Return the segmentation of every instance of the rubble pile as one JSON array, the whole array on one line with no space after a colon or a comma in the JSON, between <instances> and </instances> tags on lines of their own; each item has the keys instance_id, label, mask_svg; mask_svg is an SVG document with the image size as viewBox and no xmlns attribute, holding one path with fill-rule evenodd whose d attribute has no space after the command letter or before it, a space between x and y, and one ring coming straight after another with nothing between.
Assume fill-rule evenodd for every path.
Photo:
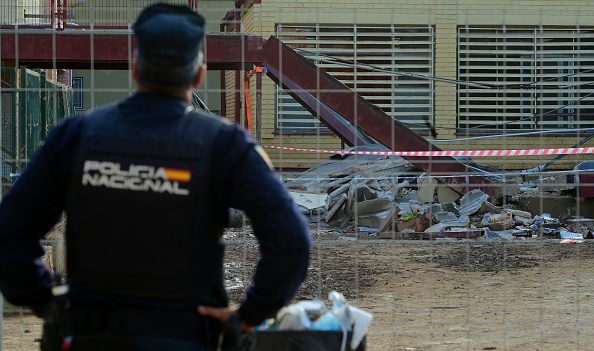
<instances>
[{"instance_id":1,"label":"rubble pile","mask_svg":"<svg viewBox=\"0 0 594 351\"><path fill-rule=\"evenodd\" d=\"M554 180L546 179L546 183L522 182L512 179L521 193L513 192L497 199L489 199L488 195L477 189L471 191L462 196L434 178L420 171L400 157L386 156L345 156L337 155L327 161L285 182L297 204L312 223L319 223L345 233L361 232L382 238L407 239L436 239L440 238L463 239L504 239L543 237L558 238L571 242L593 237L594 219L571 216L554 217L547 213L532 213L521 207L521 202L517 201L524 192L529 196L545 191L543 186L552 191L559 191L559 187L554 187ZM572 190L566 185L560 190Z\"/></svg>"}]
</instances>

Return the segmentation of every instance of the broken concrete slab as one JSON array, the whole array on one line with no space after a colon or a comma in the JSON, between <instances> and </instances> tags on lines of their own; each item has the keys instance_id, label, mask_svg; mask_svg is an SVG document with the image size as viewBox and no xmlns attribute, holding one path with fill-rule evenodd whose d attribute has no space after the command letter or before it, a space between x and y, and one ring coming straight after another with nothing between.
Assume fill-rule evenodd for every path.
<instances>
[{"instance_id":1,"label":"broken concrete slab","mask_svg":"<svg viewBox=\"0 0 594 351\"><path fill-rule=\"evenodd\" d=\"M329 209L332 205L338 198L341 194L343 194L347 195L350 188L350 181L349 183L342 186L331 192L328 196L326 200L326 209Z\"/></svg>"},{"instance_id":2,"label":"broken concrete slab","mask_svg":"<svg viewBox=\"0 0 594 351\"><path fill-rule=\"evenodd\" d=\"M425 232L432 232L432 233L445 231L447 229L453 227L468 227L470 221L468 216L464 215L459 217L459 218L452 214L453 215L448 215L446 211L443 217L448 219L448 221L444 221L436 224L426 229Z\"/></svg>"},{"instance_id":3,"label":"broken concrete slab","mask_svg":"<svg viewBox=\"0 0 594 351\"><path fill-rule=\"evenodd\" d=\"M486 202L489 196L480 190L476 189L465 194L460 200L460 205L457 211L462 215L471 215L475 213L480 209L484 202Z\"/></svg>"},{"instance_id":4,"label":"broken concrete slab","mask_svg":"<svg viewBox=\"0 0 594 351\"><path fill-rule=\"evenodd\" d=\"M357 218L357 225L362 226L379 229L382 223L382 222L386 220L386 218L390 213L390 211L382 211L384 212L375 213L359 216Z\"/></svg>"},{"instance_id":5,"label":"broken concrete slab","mask_svg":"<svg viewBox=\"0 0 594 351\"><path fill-rule=\"evenodd\" d=\"M438 181L434 178L423 174L417 180L417 187L418 191L417 196L418 201L423 204L426 203L433 203L435 196L435 191L438 185Z\"/></svg>"},{"instance_id":6,"label":"broken concrete slab","mask_svg":"<svg viewBox=\"0 0 594 351\"><path fill-rule=\"evenodd\" d=\"M451 203L456 201L460 199L461 195L455 191L451 188L443 184L439 184L437 188L437 200L440 204Z\"/></svg>"},{"instance_id":7,"label":"broken concrete slab","mask_svg":"<svg viewBox=\"0 0 594 351\"><path fill-rule=\"evenodd\" d=\"M333 178L342 178L351 176L360 172L361 172L361 168L357 166L351 166L351 167L340 169L330 173L328 173L328 177Z\"/></svg>"},{"instance_id":8,"label":"broken concrete slab","mask_svg":"<svg viewBox=\"0 0 594 351\"><path fill-rule=\"evenodd\" d=\"M309 192L293 191L288 192L297 205L307 209L307 210L311 210L324 207L326 203L326 199L328 196L328 194L320 193Z\"/></svg>"},{"instance_id":9,"label":"broken concrete slab","mask_svg":"<svg viewBox=\"0 0 594 351\"><path fill-rule=\"evenodd\" d=\"M327 193L331 193L338 188L342 187L345 183L349 184L352 180L349 178L340 178L321 186L321 190L323 190Z\"/></svg>"},{"instance_id":10,"label":"broken concrete slab","mask_svg":"<svg viewBox=\"0 0 594 351\"><path fill-rule=\"evenodd\" d=\"M355 214L355 204L363 201L375 199L378 197L377 193L369 188L365 183L361 183L358 179L354 179L352 184L349 189L347 195L346 212L353 218L362 215L367 214L357 211ZM383 209L380 209L374 212L380 212Z\"/></svg>"},{"instance_id":11,"label":"broken concrete slab","mask_svg":"<svg viewBox=\"0 0 594 351\"><path fill-rule=\"evenodd\" d=\"M391 201L387 199L383 198L375 198L377 199L368 200L354 203L352 208L350 209L350 213L353 218L359 216L366 215L371 213L375 213L383 211L389 208Z\"/></svg>"},{"instance_id":12,"label":"broken concrete slab","mask_svg":"<svg viewBox=\"0 0 594 351\"><path fill-rule=\"evenodd\" d=\"M503 212L502 209L494 205L488 201L485 201L482 205L477 213L478 214L483 214L487 213L494 214L502 213Z\"/></svg>"},{"instance_id":13,"label":"broken concrete slab","mask_svg":"<svg viewBox=\"0 0 594 351\"><path fill-rule=\"evenodd\" d=\"M435 214L434 219L435 220L438 222L454 222L458 220L458 217L454 214L455 213L442 211Z\"/></svg>"},{"instance_id":14,"label":"broken concrete slab","mask_svg":"<svg viewBox=\"0 0 594 351\"><path fill-rule=\"evenodd\" d=\"M338 219L334 217L342 217L338 215L342 212L343 216L344 214L344 210L347 200L347 195L345 194L341 194L338 198L332 205L326 213L324 217L324 220L328 223Z\"/></svg>"}]
</instances>

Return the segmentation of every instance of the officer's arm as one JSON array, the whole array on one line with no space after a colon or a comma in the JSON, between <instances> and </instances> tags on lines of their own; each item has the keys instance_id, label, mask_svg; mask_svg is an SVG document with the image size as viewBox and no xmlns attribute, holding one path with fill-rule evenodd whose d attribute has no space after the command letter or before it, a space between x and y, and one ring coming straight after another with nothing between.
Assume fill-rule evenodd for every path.
<instances>
[{"instance_id":1,"label":"officer's arm","mask_svg":"<svg viewBox=\"0 0 594 351\"><path fill-rule=\"evenodd\" d=\"M39 241L52 227L58 220L61 214L63 205L63 188L61 176L54 163L57 145L63 141L64 126L60 126L48 136L46 144L37 151L26 169L0 203L0 289L9 302L19 305L31 306L35 313L39 315L50 298L51 281L49 273L43 266L41 258L44 252Z\"/></svg>"},{"instance_id":2,"label":"officer's arm","mask_svg":"<svg viewBox=\"0 0 594 351\"><path fill-rule=\"evenodd\" d=\"M239 157L235 158L229 189L229 206L244 210L252 222L254 232L259 242L261 255L254 278L254 284L247 290L247 298L239 310L241 320L252 325L258 324L267 318L273 317L278 310L289 302L305 278L311 246L311 236L305 220L296 207L284 186L255 145L243 132L237 132L235 141L236 145L232 149L237 151Z\"/></svg>"}]
</instances>

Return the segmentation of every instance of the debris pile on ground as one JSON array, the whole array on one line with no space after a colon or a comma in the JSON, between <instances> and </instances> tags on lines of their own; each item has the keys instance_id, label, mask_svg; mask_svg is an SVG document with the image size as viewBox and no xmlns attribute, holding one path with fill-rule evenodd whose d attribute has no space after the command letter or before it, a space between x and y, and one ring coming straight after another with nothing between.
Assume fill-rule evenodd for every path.
<instances>
[{"instance_id":1,"label":"debris pile on ground","mask_svg":"<svg viewBox=\"0 0 594 351\"><path fill-rule=\"evenodd\" d=\"M329 160L285 182L300 209L309 217L310 222L319 223L346 233L365 233L382 238L407 239L495 239L510 240L516 238L555 238L568 240L572 242L594 237L594 219L571 216L554 217L547 213L534 213L522 205L523 195L530 196L576 190L560 177L541 177L536 179L519 175L517 179L510 179L520 188L520 192L512 192L493 200L479 189L471 190L462 196L430 175L421 172L402 158L390 156L353 156L335 155Z\"/></svg>"}]
</instances>

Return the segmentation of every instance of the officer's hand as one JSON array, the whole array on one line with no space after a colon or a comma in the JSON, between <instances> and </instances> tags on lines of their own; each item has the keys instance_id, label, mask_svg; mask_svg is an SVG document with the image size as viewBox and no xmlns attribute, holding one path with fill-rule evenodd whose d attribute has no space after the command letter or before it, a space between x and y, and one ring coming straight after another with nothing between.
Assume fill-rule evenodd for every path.
<instances>
[{"instance_id":1,"label":"officer's hand","mask_svg":"<svg viewBox=\"0 0 594 351\"><path fill-rule=\"evenodd\" d=\"M199 314L204 316L213 318L221 322L225 326L229 320L236 312L236 310L227 307L217 308L219 307L199 306L198 305L197 310ZM253 327L246 324L242 322L240 323L240 327L243 332L253 332Z\"/></svg>"}]
</instances>

